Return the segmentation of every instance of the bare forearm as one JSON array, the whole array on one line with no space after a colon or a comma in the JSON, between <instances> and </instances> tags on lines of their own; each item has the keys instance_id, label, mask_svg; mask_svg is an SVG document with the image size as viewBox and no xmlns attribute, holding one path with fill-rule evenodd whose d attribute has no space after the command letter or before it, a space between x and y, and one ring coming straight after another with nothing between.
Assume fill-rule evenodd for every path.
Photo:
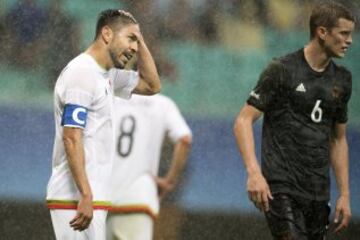
<instances>
[{"instance_id":1,"label":"bare forearm","mask_svg":"<svg viewBox=\"0 0 360 240\"><path fill-rule=\"evenodd\" d=\"M338 190L341 196L349 196L350 192L349 187L349 166L348 145L345 137L340 139L334 139L331 145L331 163L335 174Z\"/></svg>"},{"instance_id":2,"label":"bare forearm","mask_svg":"<svg viewBox=\"0 0 360 240\"><path fill-rule=\"evenodd\" d=\"M81 195L88 197L92 197L91 188L87 177L85 168L84 151L83 146L82 139L77 137L64 137L64 145L70 170L76 185Z\"/></svg>"},{"instance_id":3,"label":"bare forearm","mask_svg":"<svg viewBox=\"0 0 360 240\"><path fill-rule=\"evenodd\" d=\"M165 178L169 180L169 181L173 183L177 183L182 173L187 161L188 156L191 146L191 138L189 137L185 137L185 138L176 143L173 153L173 157L172 159L170 168Z\"/></svg>"},{"instance_id":4,"label":"bare forearm","mask_svg":"<svg viewBox=\"0 0 360 240\"><path fill-rule=\"evenodd\" d=\"M253 127L253 122L249 119L239 116L236 121L235 124L234 128L234 132L237 142L238 147L242 156L242 158L248 174L253 173L260 172L260 167L258 163L256 158L254 142Z\"/></svg>"},{"instance_id":5,"label":"bare forearm","mask_svg":"<svg viewBox=\"0 0 360 240\"><path fill-rule=\"evenodd\" d=\"M247 190L250 200L254 203L256 207L262 211L269 211L269 199L273 199L270 188L266 180L262 174L259 164L258 164L255 152L255 144L253 130L253 123L260 117L262 113L258 110L251 106L246 104L241 111L235 123L234 128L234 132L240 152L241 152L244 164L246 168L248 174L247 183Z\"/></svg>"},{"instance_id":6,"label":"bare forearm","mask_svg":"<svg viewBox=\"0 0 360 240\"><path fill-rule=\"evenodd\" d=\"M142 88L146 91L144 93L154 94L160 92L161 88L161 84L157 70L156 65L152 56L144 40L139 41L139 50L137 55L138 63L138 68L140 79L140 80L144 82L144 86L146 86Z\"/></svg>"}]
</instances>

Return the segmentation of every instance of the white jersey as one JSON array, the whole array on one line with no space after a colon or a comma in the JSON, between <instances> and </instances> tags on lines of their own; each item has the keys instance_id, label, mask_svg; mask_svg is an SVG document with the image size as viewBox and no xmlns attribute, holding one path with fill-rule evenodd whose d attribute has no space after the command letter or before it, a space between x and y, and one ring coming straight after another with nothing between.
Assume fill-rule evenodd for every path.
<instances>
[{"instance_id":1,"label":"white jersey","mask_svg":"<svg viewBox=\"0 0 360 240\"><path fill-rule=\"evenodd\" d=\"M159 202L157 196L157 187L153 178L158 175L158 171L162 145L164 138L167 134L171 141L175 142L182 137L187 135L191 135L191 131L174 102L169 98L163 95L147 96L134 95L128 102L118 98L115 98L114 122L115 126L116 147L112 181L112 207L109 211L118 212L144 212L154 216L158 214L159 210Z\"/></svg>"},{"instance_id":2,"label":"white jersey","mask_svg":"<svg viewBox=\"0 0 360 240\"><path fill-rule=\"evenodd\" d=\"M139 79L137 72L114 69L107 71L99 66L95 60L88 54L82 53L68 64L60 75L55 86L54 97L55 131L55 136L52 161L52 174L47 187L47 203L49 208L56 209L76 209L77 202L80 196L68 164L63 142L63 126L83 128L83 142L85 157L85 164L87 177L92 191L95 209L106 209L109 205L109 183L113 160L113 124L112 120L113 102L113 93L115 90L119 93L121 97L130 98L132 90L137 86Z\"/></svg>"}]
</instances>

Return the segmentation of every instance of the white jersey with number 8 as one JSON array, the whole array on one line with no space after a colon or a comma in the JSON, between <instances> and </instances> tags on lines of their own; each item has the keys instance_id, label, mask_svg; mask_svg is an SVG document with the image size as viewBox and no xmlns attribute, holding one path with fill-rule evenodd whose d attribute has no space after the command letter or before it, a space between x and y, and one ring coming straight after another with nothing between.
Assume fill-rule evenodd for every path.
<instances>
[{"instance_id":1,"label":"white jersey with number 8","mask_svg":"<svg viewBox=\"0 0 360 240\"><path fill-rule=\"evenodd\" d=\"M191 135L191 131L174 102L169 98L163 95L147 96L134 95L128 102L115 97L114 111L115 137L116 150L112 179L112 207L109 211L118 212L143 212L155 217L159 211L159 204L156 185L154 178L158 173L159 163L163 141L166 135L174 142L186 135Z\"/></svg>"}]
</instances>

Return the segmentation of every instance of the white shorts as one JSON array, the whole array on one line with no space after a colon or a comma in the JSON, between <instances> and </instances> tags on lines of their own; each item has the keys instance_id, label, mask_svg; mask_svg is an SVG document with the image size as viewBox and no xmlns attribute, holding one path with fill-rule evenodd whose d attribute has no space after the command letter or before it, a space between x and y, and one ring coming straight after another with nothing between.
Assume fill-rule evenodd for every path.
<instances>
[{"instance_id":1,"label":"white shorts","mask_svg":"<svg viewBox=\"0 0 360 240\"><path fill-rule=\"evenodd\" d=\"M106 239L109 240L151 240L153 237L153 227L154 223L152 218L149 215L141 213L120 214L114 213L109 213L106 223L107 233Z\"/></svg>"},{"instance_id":2,"label":"white shorts","mask_svg":"<svg viewBox=\"0 0 360 240\"><path fill-rule=\"evenodd\" d=\"M56 237L57 240L105 240L106 234L106 228L105 226L107 211L103 210L93 210L93 218L89 226L86 230L82 231L76 231L71 228L69 223L76 215L76 210L50 209L51 218Z\"/></svg>"}]
</instances>

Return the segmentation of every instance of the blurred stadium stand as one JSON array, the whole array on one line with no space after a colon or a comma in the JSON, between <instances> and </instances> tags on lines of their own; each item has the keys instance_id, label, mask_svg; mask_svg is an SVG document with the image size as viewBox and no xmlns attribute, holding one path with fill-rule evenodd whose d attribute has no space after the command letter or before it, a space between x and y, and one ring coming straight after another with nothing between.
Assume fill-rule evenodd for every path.
<instances>
[{"instance_id":1,"label":"blurred stadium stand","mask_svg":"<svg viewBox=\"0 0 360 240\"><path fill-rule=\"evenodd\" d=\"M172 40L163 42L162 49L176 66L178 79L174 82L164 81L164 93L173 98L185 114L194 133L194 144L185 176L179 190L164 203L157 228L155 239L209 240L256 239L270 239L268 231L264 220L248 200L246 192L246 177L232 132L232 125L235 117L257 80L259 73L272 58L302 47L308 38L307 33L299 30L290 31L285 23L277 30L265 26L261 31L261 47L249 47L245 42L243 46L224 45L215 43L207 44L190 40ZM49 88L45 65L41 65L29 70L24 70L2 60L0 67L0 147L1 151L0 168L0 239L53 239L50 218L44 203L46 186L51 170L51 155L54 130L52 107L52 93ZM360 164L358 160L360 153L360 70L360 42L358 33L347 57L339 63L349 68L353 74L353 93L350 105L350 118L348 136L350 148L350 180L352 192L352 208L354 219L348 231L341 237L333 236L329 239L359 239L360 233L360 190L359 186ZM83 48L93 40L95 15L102 9L125 6L121 2L113 0L104 1L98 0L78 0L74 1L64 0L64 8L68 13L77 16L80 22L83 40L79 40ZM11 7L15 0L0 0L1 12ZM261 124L257 124L255 129L256 133L256 141L260 142ZM335 181L332 182L332 206L336 195ZM38 1L46 6L47 0Z\"/></svg>"}]
</instances>

